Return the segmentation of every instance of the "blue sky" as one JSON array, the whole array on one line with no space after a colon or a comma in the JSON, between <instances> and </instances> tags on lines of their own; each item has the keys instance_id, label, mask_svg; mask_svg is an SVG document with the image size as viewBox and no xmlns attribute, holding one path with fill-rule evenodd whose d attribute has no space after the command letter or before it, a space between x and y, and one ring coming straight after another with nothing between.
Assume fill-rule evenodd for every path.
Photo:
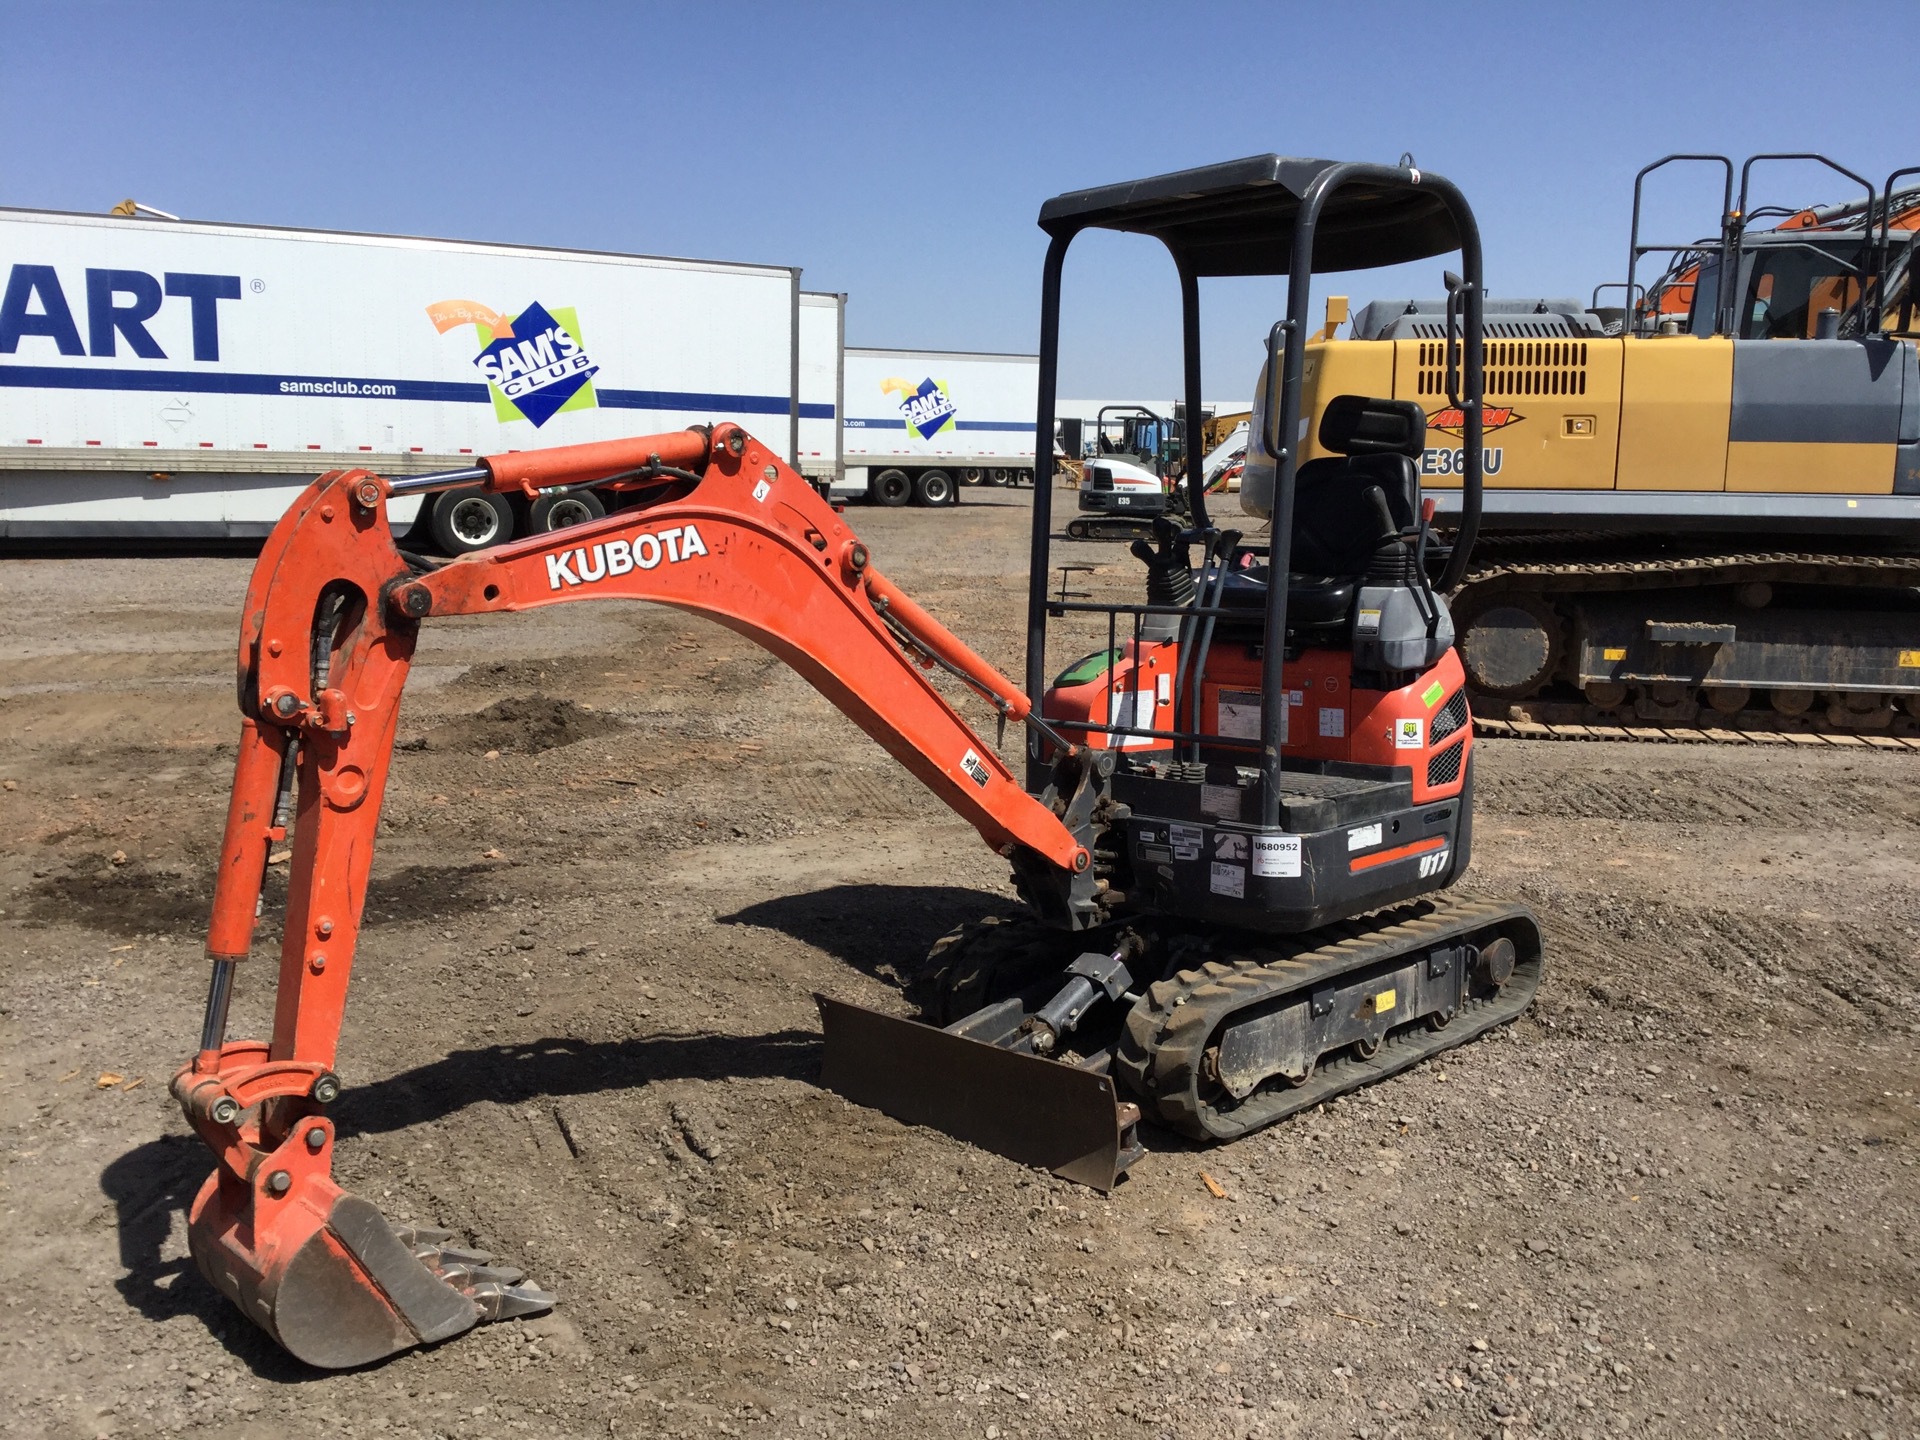
<instances>
[{"instance_id":1,"label":"blue sky","mask_svg":"<svg viewBox=\"0 0 1920 1440\"><path fill-rule=\"evenodd\" d=\"M127 196L195 218L432 235L803 265L807 288L848 291L852 344L1021 351L1036 344L1042 201L1056 192L1265 151L1392 162L1403 150L1462 185L1480 217L1495 294L1581 294L1623 275L1633 172L1668 151L1821 150L1875 180L1920 158L1899 80L1920 36L1920 4L1888 3L1531 3L901 4L105 4L0 5L1 205L101 211ZM1178 374L1177 298L1171 266L1152 241L1094 235L1077 243L1068 271L1063 391L1081 396L1171 394ZM1281 302L1271 283L1204 286L1209 395L1250 392L1260 338ZM1676 240L1712 227L1719 197L1700 181L1656 194L1651 216ZM1355 296L1437 292L1440 260L1405 276L1352 276L1331 287ZM1759 198L1795 202L1842 198L1844 182L1782 166Z\"/></svg>"}]
</instances>

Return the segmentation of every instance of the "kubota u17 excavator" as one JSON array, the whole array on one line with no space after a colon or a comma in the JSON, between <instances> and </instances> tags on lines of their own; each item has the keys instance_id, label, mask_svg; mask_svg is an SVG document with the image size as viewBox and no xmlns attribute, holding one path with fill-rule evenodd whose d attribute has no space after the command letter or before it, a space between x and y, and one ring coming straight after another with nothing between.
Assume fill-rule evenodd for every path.
<instances>
[{"instance_id":1,"label":"kubota u17 excavator","mask_svg":"<svg viewBox=\"0 0 1920 1440\"><path fill-rule=\"evenodd\" d=\"M1538 925L1519 905L1432 900L1466 870L1471 839L1472 731L1442 592L1466 564L1481 476L1468 465L1462 531L1448 554L1432 543L1415 464L1427 426L1417 404L1354 395L1326 406L1318 436L1330 457L1297 462L1310 274L1461 252L1449 397L1465 414L1468 457L1480 455L1481 262L1475 221L1454 185L1415 169L1264 156L1048 201L1038 435L1052 435L1061 271L1072 238L1089 227L1144 233L1167 244L1182 277L1187 413L1200 413L1199 277L1289 274L1288 317L1274 327L1242 503L1271 527L1253 538L1210 519L1196 474L1186 476L1189 522L1137 542L1145 598L1109 601L1049 593L1052 484L1035 491L1026 689L1002 677L886 579L847 524L780 458L735 425L493 457L468 472L390 480L361 470L326 474L302 495L265 544L247 596L238 661L242 734L207 947L214 963L200 1049L172 1090L218 1161L190 1212L190 1246L203 1273L291 1352L318 1367L348 1367L554 1301L485 1255L448 1246L449 1232L398 1227L332 1182L336 1049L403 687L420 627L437 617L514 611L586 598L642 598L708 616L756 640L800 672L1009 858L1029 919L965 927L938 947L915 985L930 1025L822 999L825 1083L855 1099L1104 1189L1137 1158L1141 1106L1159 1123L1206 1140L1239 1136L1462 1042L1524 1009L1542 973ZM562 532L439 563L397 549L385 512L393 495L473 483L506 493L584 484L625 488L629 506ZM231 1042L225 1034L235 972L249 951L270 849L290 836L292 853L272 1040ZM947 669L1027 732L1026 775L1018 777L928 681ZM1105 631L1105 647L1048 680L1047 631L1055 623Z\"/></svg>"}]
</instances>

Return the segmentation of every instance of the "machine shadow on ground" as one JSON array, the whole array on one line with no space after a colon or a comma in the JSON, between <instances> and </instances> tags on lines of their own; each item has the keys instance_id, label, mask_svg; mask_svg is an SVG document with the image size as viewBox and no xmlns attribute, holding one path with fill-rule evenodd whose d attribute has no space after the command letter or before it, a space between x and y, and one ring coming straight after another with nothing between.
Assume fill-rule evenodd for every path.
<instances>
[{"instance_id":1,"label":"machine shadow on ground","mask_svg":"<svg viewBox=\"0 0 1920 1440\"><path fill-rule=\"evenodd\" d=\"M788 1030L762 1035L664 1034L593 1043L560 1037L457 1051L434 1062L346 1091L333 1113L342 1139L421 1127L483 1100L504 1105L634 1088L649 1082L684 1079L786 1079L817 1083L821 1037L813 1031ZM183 1217L212 1167L212 1155L194 1135L167 1135L131 1148L105 1166L99 1185L114 1207L123 1274L114 1285L130 1306L150 1322L195 1316L262 1379L285 1381L320 1378L322 1374L299 1364L254 1326L241 1321L229 1302L199 1277L190 1258L164 1258L176 1215Z\"/></svg>"},{"instance_id":2,"label":"machine shadow on ground","mask_svg":"<svg viewBox=\"0 0 1920 1440\"><path fill-rule=\"evenodd\" d=\"M833 886L808 893L775 897L717 917L718 924L760 927L786 934L873 978L898 987L942 936L961 924L993 915L1010 916L1026 913L1015 900L990 892L956 886L865 883Z\"/></svg>"}]
</instances>

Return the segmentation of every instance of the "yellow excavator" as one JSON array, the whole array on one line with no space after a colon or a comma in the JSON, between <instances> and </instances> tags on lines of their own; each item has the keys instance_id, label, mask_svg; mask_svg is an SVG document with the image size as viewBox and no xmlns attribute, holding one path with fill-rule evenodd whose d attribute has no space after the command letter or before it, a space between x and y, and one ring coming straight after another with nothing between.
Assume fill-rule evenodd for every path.
<instances>
[{"instance_id":1,"label":"yellow excavator","mask_svg":"<svg viewBox=\"0 0 1920 1440\"><path fill-rule=\"evenodd\" d=\"M1737 168L1727 157L1667 156L1636 177L1628 280L1580 300L1485 301L1484 507L1473 565L1451 598L1476 715L1487 719L1710 731L1791 730L1920 736L1920 386L1910 273L1920 211L1920 166L1874 184L1821 157L1758 155ZM1444 301L1376 300L1352 312L1350 338L1334 338L1348 307L1336 296L1303 361L1311 415L1335 395L1358 393L1416 401L1428 415L1421 478L1445 519L1458 514L1465 425L1453 352L1462 296L1452 283ZM1646 244L1640 235L1642 189L1649 175L1683 162L1720 169L1724 183L1718 236L1681 245ZM1748 211L1753 172L1765 161L1818 161L1859 190L1851 200L1816 210ZM1659 280L1640 285L1639 262L1656 253L1670 257ZM1318 459L1317 427L1305 427L1302 460ZM1609 288L1626 291L1619 307L1597 303Z\"/></svg>"}]
</instances>

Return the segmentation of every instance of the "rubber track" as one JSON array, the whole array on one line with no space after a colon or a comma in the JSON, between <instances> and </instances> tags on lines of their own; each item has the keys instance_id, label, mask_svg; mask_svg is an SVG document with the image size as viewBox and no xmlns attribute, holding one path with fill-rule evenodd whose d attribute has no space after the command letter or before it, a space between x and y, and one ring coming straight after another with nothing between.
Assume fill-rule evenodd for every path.
<instances>
[{"instance_id":1,"label":"rubber track","mask_svg":"<svg viewBox=\"0 0 1920 1440\"><path fill-rule=\"evenodd\" d=\"M1493 901L1424 901L1347 922L1302 939L1315 940L1272 959L1211 960L1152 986L1130 1014L1113 1062L1153 1119L1199 1140L1231 1140L1381 1079L1466 1042L1524 1012L1537 990L1544 964L1538 954L1517 964L1510 982L1492 997L1468 1002L1445 1029L1431 1032L1420 1021L1388 1034L1373 1058L1363 1061L1346 1049L1322 1060L1305 1083L1259 1090L1224 1112L1200 1097L1203 1056L1212 1038L1234 1014L1385 961L1519 917L1534 923L1525 906Z\"/></svg>"},{"instance_id":2,"label":"rubber track","mask_svg":"<svg viewBox=\"0 0 1920 1440\"><path fill-rule=\"evenodd\" d=\"M1062 534L1065 538L1083 543L1103 542L1124 543L1137 538L1152 539L1153 533L1151 517L1144 516L1133 518L1123 516L1097 517L1090 515L1084 518L1087 534L1074 538L1063 525Z\"/></svg>"}]
</instances>

